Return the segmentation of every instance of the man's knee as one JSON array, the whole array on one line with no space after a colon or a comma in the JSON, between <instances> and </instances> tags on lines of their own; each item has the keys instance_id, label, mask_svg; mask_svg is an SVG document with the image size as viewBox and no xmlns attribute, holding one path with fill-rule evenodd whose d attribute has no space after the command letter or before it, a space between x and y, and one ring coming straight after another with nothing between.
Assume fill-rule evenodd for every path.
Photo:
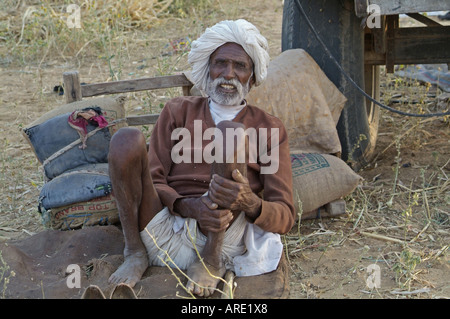
<instances>
[{"instance_id":1,"label":"man's knee","mask_svg":"<svg viewBox=\"0 0 450 319\"><path fill-rule=\"evenodd\" d=\"M139 129L132 127L125 127L120 129L115 133L111 139L110 143L109 152L109 162L114 161L121 160L128 160L137 156L141 155L143 151L146 152L146 142L145 138L143 134Z\"/></svg>"}]
</instances>

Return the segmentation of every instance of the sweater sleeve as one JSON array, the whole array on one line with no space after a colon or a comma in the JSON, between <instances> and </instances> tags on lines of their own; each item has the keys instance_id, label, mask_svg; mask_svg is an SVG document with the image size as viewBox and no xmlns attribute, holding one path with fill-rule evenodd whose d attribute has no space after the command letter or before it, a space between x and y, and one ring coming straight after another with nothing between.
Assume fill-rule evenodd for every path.
<instances>
[{"instance_id":1,"label":"sweater sleeve","mask_svg":"<svg viewBox=\"0 0 450 319\"><path fill-rule=\"evenodd\" d=\"M295 221L295 212L293 202L292 171L287 133L281 122L278 127L278 138L271 139L272 133L268 138L267 144L268 146L267 150L271 155L272 162L270 164L261 164L261 173L260 178L264 188L261 215L253 222L264 230L276 233L283 234L287 233L292 227ZM276 147L278 147L278 159L276 155ZM275 165L270 170L269 165ZM269 172L263 175L265 169ZM276 166L275 162L278 162L278 168ZM274 140L274 145L270 142Z\"/></svg>"},{"instance_id":2,"label":"sweater sleeve","mask_svg":"<svg viewBox=\"0 0 450 319\"><path fill-rule=\"evenodd\" d=\"M161 112L157 122L155 125L150 138L148 154L151 174L155 188L163 205L169 208L170 212L173 212L173 205L177 198L184 198L178 192L167 184L167 177L170 171L172 163L171 155L171 151L175 141L171 139L171 132L178 126L176 120L171 111L170 102L168 103Z\"/></svg>"}]
</instances>

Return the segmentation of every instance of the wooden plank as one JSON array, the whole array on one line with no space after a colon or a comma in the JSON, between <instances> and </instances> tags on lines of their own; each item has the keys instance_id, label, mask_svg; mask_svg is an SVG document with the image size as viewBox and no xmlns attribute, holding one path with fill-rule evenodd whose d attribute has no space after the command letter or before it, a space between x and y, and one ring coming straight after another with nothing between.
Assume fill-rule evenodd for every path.
<instances>
[{"instance_id":1,"label":"wooden plank","mask_svg":"<svg viewBox=\"0 0 450 319\"><path fill-rule=\"evenodd\" d=\"M412 13L424 12L441 11L445 11L450 10L450 5L448 0L368 0L369 5L371 4L375 4L379 6L381 15L401 14Z\"/></svg>"},{"instance_id":2,"label":"wooden plank","mask_svg":"<svg viewBox=\"0 0 450 319\"><path fill-rule=\"evenodd\" d=\"M155 124L158 118L159 118L159 114L145 114L147 115L131 116L127 117L126 120L128 125L131 126L146 125Z\"/></svg>"},{"instance_id":3,"label":"wooden plank","mask_svg":"<svg viewBox=\"0 0 450 319\"><path fill-rule=\"evenodd\" d=\"M389 73L393 73L394 71L395 57L395 49L396 45L394 36L394 32L397 27L398 29L399 23L399 16L397 15L391 15L386 18L387 31L386 32L386 72Z\"/></svg>"},{"instance_id":4,"label":"wooden plank","mask_svg":"<svg viewBox=\"0 0 450 319\"><path fill-rule=\"evenodd\" d=\"M427 27L399 28L394 30L391 36L395 45L390 47L393 51L391 55L391 62L393 65L398 64L418 64L449 63L450 59L450 26L441 26L437 27ZM365 54L365 64L382 65L386 64L386 54L380 53L373 51L367 51Z\"/></svg>"},{"instance_id":5,"label":"wooden plank","mask_svg":"<svg viewBox=\"0 0 450 319\"><path fill-rule=\"evenodd\" d=\"M392 36L392 40L387 44L391 43L388 50L392 50L391 55L391 64L400 64L449 63L450 59L450 26L441 26L439 27L427 27L405 28L399 28L394 30ZM386 64L387 55L373 51L365 52L365 64L381 65ZM395 42L395 46L391 45Z\"/></svg>"},{"instance_id":6,"label":"wooden plank","mask_svg":"<svg viewBox=\"0 0 450 319\"><path fill-rule=\"evenodd\" d=\"M427 26L441 26L441 24L440 24L434 20L431 19L419 13L408 13L407 15L412 18L426 25Z\"/></svg>"},{"instance_id":7,"label":"wooden plank","mask_svg":"<svg viewBox=\"0 0 450 319\"><path fill-rule=\"evenodd\" d=\"M395 46L395 60L396 64L414 64L421 63L425 64L438 63L450 63L450 27L416 27L414 28L402 28L394 30Z\"/></svg>"},{"instance_id":8,"label":"wooden plank","mask_svg":"<svg viewBox=\"0 0 450 319\"><path fill-rule=\"evenodd\" d=\"M374 48L375 52L380 53L385 53L386 51L386 16L381 16L380 19L381 24L381 28L374 28L371 30L374 38Z\"/></svg>"},{"instance_id":9,"label":"wooden plank","mask_svg":"<svg viewBox=\"0 0 450 319\"><path fill-rule=\"evenodd\" d=\"M191 95L191 91L190 93L192 87L194 86L192 84L188 86L184 86L182 87L183 95L185 96L189 96Z\"/></svg>"},{"instance_id":10,"label":"wooden plank","mask_svg":"<svg viewBox=\"0 0 450 319\"><path fill-rule=\"evenodd\" d=\"M385 65L386 63L386 57L385 53L379 53L372 51L366 51L364 55L364 63L370 65Z\"/></svg>"},{"instance_id":11,"label":"wooden plank","mask_svg":"<svg viewBox=\"0 0 450 319\"><path fill-rule=\"evenodd\" d=\"M131 80L126 80L111 82L107 82L83 85L82 88L82 96L87 97L108 94L122 93L157 89L177 87L192 87L192 83L187 79L185 75L174 75L170 76L164 76Z\"/></svg>"},{"instance_id":12,"label":"wooden plank","mask_svg":"<svg viewBox=\"0 0 450 319\"><path fill-rule=\"evenodd\" d=\"M79 73L76 71L70 71L68 72L64 72L63 74L64 90L66 98L66 102L69 103L82 100L82 94L79 76Z\"/></svg>"}]
</instances>

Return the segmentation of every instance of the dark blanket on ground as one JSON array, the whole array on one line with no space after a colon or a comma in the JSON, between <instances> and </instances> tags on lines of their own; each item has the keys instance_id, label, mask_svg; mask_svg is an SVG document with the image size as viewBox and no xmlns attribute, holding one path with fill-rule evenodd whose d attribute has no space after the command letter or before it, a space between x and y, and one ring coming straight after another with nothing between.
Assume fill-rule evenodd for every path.
<instances>
[{"instance_id":1,"label":"dark blanket on ground","mask_svg":"<svg viewBox=\"0 0 450 319\"><path fill-rule=\"evenodd\" d=\"M0 264L0 276L4 272L0 280L0 285L5 298L70 298L79 299L88 285L98 285L108 297L115 286L108 284L108 277L123 263L123 253L124 241L122 231L117 226L94 226L72 231L47 230L22 240L8 242L0 244L1 257ZM285 260L283 257L277 270L268 274L258 276L234 278L237 284L234 295L235 298L286 298L289 292L288 271ZM161 267L149 267L141 280L133 289L139 298L176 298L187 295L179 283L186 284L187 280L180 272L173 274L169 268ZM68 265L78 265L80 269L80 288L69 288L68 282L73 283L70 276L74 273ZM222 294L217 292L213 297L221 298Z\"/></svg>"}]
</instances>

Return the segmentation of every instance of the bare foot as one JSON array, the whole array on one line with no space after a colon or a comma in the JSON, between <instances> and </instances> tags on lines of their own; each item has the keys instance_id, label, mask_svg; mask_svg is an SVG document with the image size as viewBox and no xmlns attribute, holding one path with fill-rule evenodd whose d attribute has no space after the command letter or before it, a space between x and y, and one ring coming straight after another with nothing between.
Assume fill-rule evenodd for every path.
<instances>
[{"instance_id":1,"label":"bare foot","mask_svg":"<svg viewBox=\"0 0 450 319\"><path fill-rule=\"evenodd\" d=\"M210 265L206 263L204 264L199 260L195 262L188 268L187 273L188 277L191 279L188 283L186 288L191 292L195 294L203 297L207 297L211 296L214 292L217 285L226 272L226 268L223 266L218 268ZM208 270L205 268L205 264L208 268Z\"/></svg>"},{"instance_id":2,"label":"bare foot","mask_svg":"<svg viewBox=\"0 0 450 319\"><path fill-rule=\"evenodd\" d=\"M112 284L117 284L124 283L130 286L130 287L134 287L136 283L140 280L143 274L148 267L148 258L146 253L137 252L137 253L126 256L124 262L110 277L108 281Z\"/></svg>"}]
</instances>

